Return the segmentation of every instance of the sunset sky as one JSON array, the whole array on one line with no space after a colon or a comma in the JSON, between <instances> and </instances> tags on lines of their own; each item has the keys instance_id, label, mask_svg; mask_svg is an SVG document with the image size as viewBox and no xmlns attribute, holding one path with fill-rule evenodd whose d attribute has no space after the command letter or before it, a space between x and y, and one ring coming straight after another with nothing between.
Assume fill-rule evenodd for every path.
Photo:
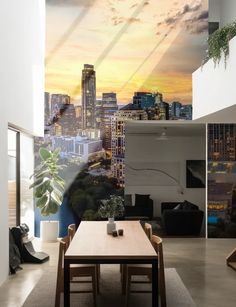
<instances>
[{"instance_id":1,"label":"sunset sky","mask_svg":"<svg viewBox=\"0 0 236 307\"><path fill-rule=\"evenodd\" d=\"M193 1L185 0L54 0L47 0L47 28L46 51L46 91L53 93L62 93L70 95L74 103L80 103L81 95L81 72L85 63L95 65L97 85L97 98L101 97L103 92L117 92L118 103L124 104L131 101L135 91L158 91L163 93L165 101L170 102L176 100L186 103L192 103L191 76L192 72L200 66L205 54L208 22L208 13L207 0L197 0Z\"/></svg>"}]
</instances>

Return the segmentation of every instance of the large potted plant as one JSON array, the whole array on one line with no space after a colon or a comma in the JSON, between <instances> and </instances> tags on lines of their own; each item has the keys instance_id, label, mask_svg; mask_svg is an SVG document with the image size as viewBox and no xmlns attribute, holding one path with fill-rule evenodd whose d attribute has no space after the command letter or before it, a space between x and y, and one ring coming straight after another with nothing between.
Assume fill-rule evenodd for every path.
<instances>
[{"instance_id":1,"label":"large potted plant","mask_svg":"<svg viewBox=\"0 0 236 307\"><path fill-rule=\"evenodd\" d=\"M40 148L39 152L39 156L41 160L40 164L36 167L34 173L30 178L34 177L34 181L29 188L34 188L34 194L36 202L36 205L40 210L42 216L50 217L53 214L57 213L58 210L62 203L65 184L64 180L59 176L59 171L64 167L58 164L58 157L60 150L58 147L55 151L51 151L45 148ZM42 241L54 241L57 239L59 231L59 221L51 221L49 217L49 220L45 221L41 221L40 226L40 236Z\"/></svg>"},{"instance_id":2,"label":"large potted plant","mask_svg":"<svg viewBox=\"0 0 236 307\"><path fill-rule=\"evenodd\" d=\"M113 195L109 195L111 196L107 199L101 200L101 206L100 206L98 211L98 215L103 218L108 218L107 231L108 234L111 234L114 229L115 231L116 226L114 222L115 217L122 217L124 214L124 201L122 197L121 196Z\"/></svg>"}]
</instances>

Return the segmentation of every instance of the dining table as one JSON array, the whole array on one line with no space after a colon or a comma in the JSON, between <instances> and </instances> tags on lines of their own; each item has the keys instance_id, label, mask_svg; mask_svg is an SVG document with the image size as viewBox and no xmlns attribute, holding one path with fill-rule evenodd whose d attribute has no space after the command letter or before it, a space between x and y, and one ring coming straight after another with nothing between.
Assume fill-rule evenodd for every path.
<instances>
[{"instance_id":1,"label":"dining table","mask_svg":"<svg viewBox=\"0 0 236 307\"><path fill-rule=\"evenodd\" d=\"M152 307L158 307L158 258L155 250L143 229L139 221L116 221L116 229L123 229L123 235L115 237L113 235L107 234L107 221L82 221L79 226L64 256L64 307L70 307L70 266L74 264L150 264L152 267Z\"/></svg>"}]
</instances>

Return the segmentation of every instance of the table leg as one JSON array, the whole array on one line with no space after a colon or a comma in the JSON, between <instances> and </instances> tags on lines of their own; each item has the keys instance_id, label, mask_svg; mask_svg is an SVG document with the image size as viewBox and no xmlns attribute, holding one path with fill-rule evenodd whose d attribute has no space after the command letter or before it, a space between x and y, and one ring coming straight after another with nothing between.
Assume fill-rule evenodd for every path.
<instances>
[{"instance_id":1,"label":"table leg","mask_svg":"<svg viewBox=\"0 0 236 307\"><path fill-rule=\"evenodd\" d=\"M68 260L64 260L64 307L70 307L70 264Z\"/></svg>"},{"instance_id":2,"label":"table leg","mask_svg":"<svg viewBox=\"0 0 236 307\"><path fill-rule=\"evenodd\" d=\"M159 305L159 300L158 281L158 260L154 260L152 264L152 307L158 307Z\"/></svg>"}]
</instances>

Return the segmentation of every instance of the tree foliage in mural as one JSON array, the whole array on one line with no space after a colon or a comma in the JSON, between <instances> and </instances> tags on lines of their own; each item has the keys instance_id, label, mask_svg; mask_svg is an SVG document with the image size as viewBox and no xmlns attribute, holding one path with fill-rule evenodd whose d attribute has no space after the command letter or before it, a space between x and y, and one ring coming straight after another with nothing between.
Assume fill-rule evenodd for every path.
<instances>
[{"instance_id":1,"label":"tree foliage in mural","mask_svg":"<svg viewBox=\"0 0 236 307\"><path fill-rule=\"evenodd\" d=\"M118 188L117 184L117 180L114 178L109 178L106 176L93 176L89 174L87 168L78 174L73 182L67 191L69 203L75 213L80 219L84 219L89 220L97 219L97 213L98 209L101 204L101 200L107 198L111 195L118 195L123 196L123 188Z\"/></svg>"}]
</instances>

